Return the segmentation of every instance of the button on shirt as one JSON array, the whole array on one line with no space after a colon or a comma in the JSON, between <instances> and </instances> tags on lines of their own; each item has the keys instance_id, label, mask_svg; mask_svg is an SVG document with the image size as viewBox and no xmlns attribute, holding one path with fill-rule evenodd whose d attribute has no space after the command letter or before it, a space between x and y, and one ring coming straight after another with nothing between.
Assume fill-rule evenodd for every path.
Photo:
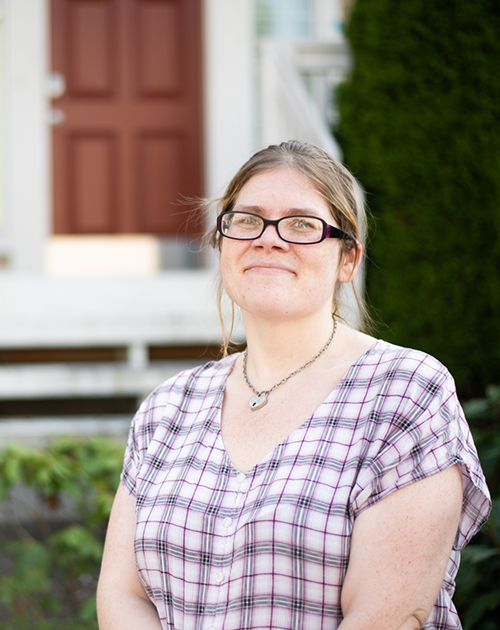
<instances>
[{"instance_id":1,"label":"button on shirt","mask_svg":"<svg viewBox=\"0 0 500 630\"><path fill-rule=\"evenodd\" d=\"M394 490L459 462L464 474L464 505L459 529L440 593L425 629L456 628L456 615L451 599L458 562L458 551L482 525L489 512L489 497L470 432L458 404L452 378L441 364L427 355L379 341L354 364L312 416L245 475L234 468L224 449L219 426L225 383L236 356L181 373L158 388L142 405L131 426L121 482L136 499L135 559L147 593L156 607L164 630L240 630L244 629L335 630L341 622L340 593L348 562L353 524L356 515Z\"/></svg>"}]
</instances>

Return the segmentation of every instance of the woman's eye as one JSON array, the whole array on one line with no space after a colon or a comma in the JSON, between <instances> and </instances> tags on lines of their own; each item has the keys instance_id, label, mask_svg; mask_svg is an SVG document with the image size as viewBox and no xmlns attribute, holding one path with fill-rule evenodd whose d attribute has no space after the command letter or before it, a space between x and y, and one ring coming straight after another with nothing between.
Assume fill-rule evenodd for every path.
<instances>
[{"instance_id":1,"label":"woman's eye","mask_svg":"<svg viewBox=\"0 0 500 630\"><path fill-rule=\"evenodd\" d=\"M296 230L313 230L317 229L317 226L311 221L305 218L297 218L296 220L295 218L291 224L291 227Z\"/></svg>"},{"instance_id":2,"label":"woman's eye","mask_svg":"<svg viewBox=\"0 0 500 630\"><path fill-rule=\"evenodd\" d=\"M251 216L247 215L247 216L243 215L245 216L240 216L236 219L238 224L242 226L249 227L257 226L260 222L258 218L256 217Z\"/></svg>"}]
</instances>

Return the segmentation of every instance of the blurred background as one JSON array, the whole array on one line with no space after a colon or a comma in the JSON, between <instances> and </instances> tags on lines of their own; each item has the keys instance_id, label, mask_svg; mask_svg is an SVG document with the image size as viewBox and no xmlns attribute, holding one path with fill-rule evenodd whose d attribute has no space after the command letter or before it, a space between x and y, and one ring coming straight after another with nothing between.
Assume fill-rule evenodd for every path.
<instances>
[{"instance_id":1,"label":"blurred background","mask_svg":"<svg viewBox=\"0 0 500 630\"><path fill-rule=\"evenodd\" d=\"M0 0L0 433L0 437L32 440L62 433L124 433L139 400L164 379L187 366L216 356L221 335L212 282L217 266L215 255L201 246L202 232L214 221L195 206L197 198L218 196L242 163L260 147L292 138L314 141L340 158L340 151L331 131L337 115L333 94L335 86L345 77L351 62L342 29L348 4L335 0Z\"/></svg>"},{"instance_id":2,"label":"blurred background","mask_svg":"<svg viewBox=\"0 0 500 630\"><path fill-rule=\"evenodd\" d=\"M500 495L500 205L500 8L496 0L404 0L0 0L0 499L0 527L5 553L0 556L0 621L5 628L59 628L69 614L74 628L96 628L93 595L107 517L119 473L123 441L137 404L155 386L181 369L217 357L221 334L214 296L217 257L202 246L202 234L214 220L197 209L196 199L218 196L240 165L259 148L293 138L314 142L348 165L363 185L371 216L366 264L361 278L377 337L432 353L451 370L474 431L494 498ZM500 629L500 508L496 499L491 520L464 555L457 597L466 630ZM241 326L236 328L235 340L243 341Z\"/></svg>"}]
</instances>

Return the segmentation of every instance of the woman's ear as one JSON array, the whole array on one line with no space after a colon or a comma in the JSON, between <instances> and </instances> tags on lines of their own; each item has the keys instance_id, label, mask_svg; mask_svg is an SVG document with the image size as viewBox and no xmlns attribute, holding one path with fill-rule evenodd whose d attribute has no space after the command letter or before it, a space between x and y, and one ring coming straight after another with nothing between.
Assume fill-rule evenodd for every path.
<instances>
[{"instance_id":1,"label":"woman's ear","mask_svg":"<svg viewBox=\"0 0 500 630\"><path fill-rule=\"evenodd\" d=\"M356 274L361 263L363 252L363 246L357 240L350 249L342 252L339 266L338 281L345 283L352 281Z\"/></svg>"}]
</instances>

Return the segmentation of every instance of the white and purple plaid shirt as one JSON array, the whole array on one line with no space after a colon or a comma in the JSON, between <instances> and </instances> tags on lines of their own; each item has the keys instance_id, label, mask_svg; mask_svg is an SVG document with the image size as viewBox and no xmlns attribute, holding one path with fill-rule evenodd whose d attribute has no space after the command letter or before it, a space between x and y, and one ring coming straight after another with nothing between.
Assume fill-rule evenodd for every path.
<instances>
[{"instance_id":1,"label":"white and purple plaid shirt","mask_svg":"<svg viewBox=\"0 0 500 630\"><path fill-rule=\"evenodd\" d=\"M466 421L456 397L454 383L446 369L436 360L422 353L379 341L355 363L313 415L245 475L234 468L225 451L221 437L220 422L225 383L236 356L186 371L164 383L144 401L132 424L121 481L137 501L136 562L147 593L157 608L164 630L254 630L258 629L309 630L335 630L341 622L340 594L349 559L351 533L356 515L394 490L460 462L463 471L464 501L459 530L441 590L425 629L441 630L461 627L451 600L460 550L484 522L489 512L489 495Z\"/></svg>"}]
</instances>

